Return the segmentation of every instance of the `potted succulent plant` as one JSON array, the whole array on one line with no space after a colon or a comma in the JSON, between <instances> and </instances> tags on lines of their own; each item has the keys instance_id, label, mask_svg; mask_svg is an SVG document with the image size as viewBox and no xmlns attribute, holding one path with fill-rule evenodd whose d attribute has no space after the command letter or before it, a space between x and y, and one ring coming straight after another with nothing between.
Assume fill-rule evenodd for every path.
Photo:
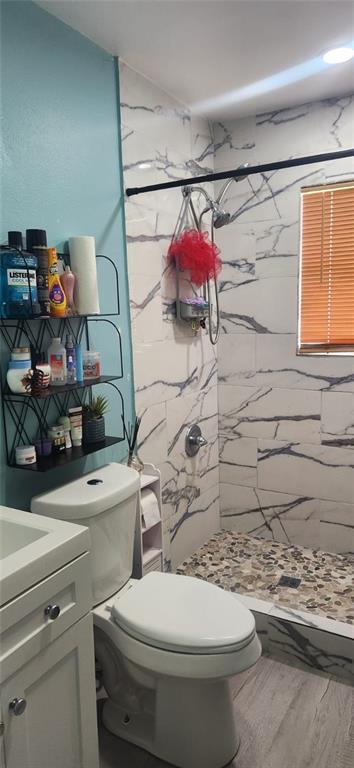
<instances>
[{"instance_id":1,"label":"potted succulent plant","mask_svg":"<svg viewBox=\"0 0 354 768\"><path fill-rule=\"evenodd\" d=\"M105 439L105 421L104 416L107 412L109 407L107 398L99 394L98 396L93 398L91 402L85 405L83 409L83 443L86 444L101 442Z\"/></svg>"}]
</instances>

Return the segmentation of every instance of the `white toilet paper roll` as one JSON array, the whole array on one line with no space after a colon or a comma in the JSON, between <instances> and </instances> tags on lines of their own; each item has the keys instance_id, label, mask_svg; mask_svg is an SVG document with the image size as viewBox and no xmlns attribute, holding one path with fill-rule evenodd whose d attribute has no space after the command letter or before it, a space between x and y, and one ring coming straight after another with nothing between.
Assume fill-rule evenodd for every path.
<instances>
[{"instance_id":1,"label":"white toilet paper roll","mask_svg":"<svg viewBox=\"0 0 354 768\"><path fill-rule=\"evenodd\" d=\"M160 512L157 498L155 494L149 489L144 489L141 494L141 503L142 523L144 528L147 529L151 527L160 521Z\"/></svg>"},{"instance_id":2,"label":"white toilet paper roll","mask_svg":"<svg viewBox=\"0 0 354 768\"><path fill-rule=\"evenodd\" d=\"M95 243L95 238L91 236L76 236L69 238L69 250L70 254L71 268L76 277L74 301L78 314L83 315L99 314L100 312L98 293L97 270Z\"/></svg>"}]
</instances>

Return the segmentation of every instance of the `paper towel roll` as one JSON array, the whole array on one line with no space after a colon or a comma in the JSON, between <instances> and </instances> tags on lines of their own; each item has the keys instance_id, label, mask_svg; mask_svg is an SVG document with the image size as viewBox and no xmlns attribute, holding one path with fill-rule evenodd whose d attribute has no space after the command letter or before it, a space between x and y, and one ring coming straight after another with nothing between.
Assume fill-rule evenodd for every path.
<instances>
[{"instance_id":1,"label":"paper towel roll","mask_svg":"<svg viewBox=\"0 0 354 768\"><path fill-rule=\"evenodd\" d=\"M76 279L74 298L75 307L78 314L83 315L100 314L98 293L97 270L95 247L95 238L91 236L76 236L69 238L69 247L71 266L72 271L75 273Z\"/></svg>"},{"instance_id":2,"label":"paper towel roll","mask_svg":"<svg viewBox=\"0 0 354 768\"><path fill-rule=\"evenodd\" d=\"M144 529L148 529L160 521L160 512L157 498L155 494L149 489L144 489L141 494L141 503L142 525Z\"/></svg>"}]
</instances>

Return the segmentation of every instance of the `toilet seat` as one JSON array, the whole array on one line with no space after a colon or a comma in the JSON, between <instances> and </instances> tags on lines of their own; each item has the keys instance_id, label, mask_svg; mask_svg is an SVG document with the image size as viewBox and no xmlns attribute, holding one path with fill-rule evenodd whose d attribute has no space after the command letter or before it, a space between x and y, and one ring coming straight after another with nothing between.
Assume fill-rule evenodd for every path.
<instances>
[{"instance_id":1,"label":"toilet seat","mask_svg":"<svg viewBox=\"0 0 354 768\"><path fill-rule=\"evenodd\" d=\"M124 633L140 642L161 650L190 655L209 655L239 652L251 643L256 634L254 617L234 596L205 581L192 577L156 572L152 572L139 581L131 583L131 587L118 594L112 606L111 615L114 622Z\"/></svg>"},{"instance_id":2,"label":"toilet seat","mask_svg":"<svg viewBox=\"0 0 354 768\"><path fill-rule=\"evenodd\" d=\"M111 613L112 607L111 600L94 607L93 612L94 626L102 631L110 640L112 644L125 659L150 673L160 676L174 677L188 679L200 679L205 680L227 678L247 669L255 663L261 654L261 648L259 639L256 633L250 641L243 648L215 653L190 653L165 650L134 638L120 627L113 618Z\"/></svg>"}]
</instances>

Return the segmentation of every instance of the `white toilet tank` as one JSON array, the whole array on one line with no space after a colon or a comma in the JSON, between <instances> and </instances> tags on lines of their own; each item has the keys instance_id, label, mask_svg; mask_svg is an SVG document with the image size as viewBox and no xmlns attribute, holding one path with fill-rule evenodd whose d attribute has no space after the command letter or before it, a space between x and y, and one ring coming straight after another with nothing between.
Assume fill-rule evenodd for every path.
<instances>
[{"instance_id":1,"label":"white toilet tank","mask_svg":"<svg viewBox=\"0 0 354 768\"><path fill-rule=\"evenodd\" d=\"M31 502L31 512L80 524L89 527L91 539L91 568L94 605L99 604L121 589L131 576L133 563L134 536L137 505L137 495L140 483L139 475L134 469L118 463L111 463L83 476L79 479L34 497Z\"/></svg>"}]
</instances>

